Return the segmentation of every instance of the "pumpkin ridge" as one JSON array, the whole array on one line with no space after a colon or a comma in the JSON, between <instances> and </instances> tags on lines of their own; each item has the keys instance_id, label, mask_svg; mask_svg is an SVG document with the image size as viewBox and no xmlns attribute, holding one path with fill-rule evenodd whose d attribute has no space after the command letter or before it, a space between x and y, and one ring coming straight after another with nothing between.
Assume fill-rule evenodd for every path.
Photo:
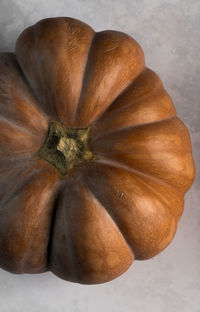
<instances>
[{"instance_id":1,"label":"pumpkin ridge","mask_svg":"<svg viewBox=\"0 0 200 312\"><path fill-rule=\"evenodd\" d=\"M73 197L77 192L78 202L81 205L83 195L80 190L83 189L84 193L88 194L84 200L83 208L83 215L82 213L82 209L78 212L82 215L77 214L76 209L76 202L71 204L73 205L72 212L68 214L65 202L61 203L63 207L58 212L58 221L61 228L61 232L58 226L54 228L59 232L53 237L57 240L54 243L54 252L52 255L51 269L54 274L64 279L83 284L87 284L102 283L108 281L125 272L132 263L133 255L129 247L124 240L123 236L116 226L112 219L102 205L96 198L89 188L84 178L84 174L80 175L76 173L74 182L76 183L76 187L69 179L69 188L67 192L71 193L71 186ZM120 238L120 240L113 241L114 245L116 241L117 246L113 246L114 250L121 252L118 243L120 241L120 245L127 255L127 259L122 252L121 266L116 264L114 271L109 271L105 261L104 265L104 255L107 256L109 252L109 245L104 232L104 225L101 221L99 225L98 223L97 215L105 217L106 224L113 226L114 233L118 233L113 236ZM82 228L73 227L72 220L73 216L80 222L79 226L83 225L83 235L86 235L86 243L80 251L76 244L80 245ZM89 237L92 233L89 228L85 227L84 222L86 222L88 227L90 222L96 237L95 239L97 246L90 243L88 241L93 240L93 236ZM103 266L101 267L95 265L95 256L93 260L93 256L97 255L97 258L100 258ZM71 201L71 196L68 200L67 206L70 210L69 206ZM80 261L82 257L85 259L86 263ZM100 239L100 244L98 249L98 239ZM89 258L86 257L88 251L90 255ZM96 221L97 230L95 230L95 219ZM64 198L68 198L68 194L65 194ZM68 240L63 239L64 234ZM59 242L61 242L60 248L58 250ZM65 255L62 261L62 254L66 254ZM98 226L100 226L100 232L98 232ZM61 249L65 248L65 252ZM65 267L66 261L67 263L67 267ZM108 231L106 226L105 231ZM74 238L74 233L77 233ZM69 268L69 265L74 266ZM103 236L101 239L101 233ZM65 259L66 256L67 261Z\"/></svg>"},{"instance_id":2,"label":"pumpkin ridge","mask_svg":"<svg viewBox=\"0 0 200 312\"><path fill-rule=\"evenodd\" d=\"M9 159L8 161L8 157L6 154L6 156L1 158L1 164L0 169L1 167L1 173L6 172L6 170L8 170L6 163L6 161L10 162L14 161L14 162L16 166L16 162L19 162L19 164L24 164L24 162L30 161L32 159L32 155L24 154L15 154L15 155L14 159ZM3 162L5 162L5 166L4 167ZM12 168L9 169L12 170L13 170L13 166ZM2 168L3 166L3 170Z\"/></svg>"},{"instance_id":3,"label":"pumpkin ridge","mask_svg":"<svg viewBox=\"0 0 200 312\"><path fill-rule=\"evenodd\" d=\"M47 117L44 112L39 106L33 90L26 77L17 59L15 54L11 53L0 53L0 66L3 67L3 79L2 76L2 72L0 75L0 97L4 96L0 102L0 109L1 115L9 121L13 123L13 121L18 125L33 135L36 135L35 131L35 127L32 123L27 121L29 118L35 115L35 119L41 116L40 122L43 123ZM24 110L28 111L29 108L31 108L31 112L25 113L23 117ZM9 83L5 84L7 78ZM17 80L17 84L14 84L15 80ZM32 125L29 128L28 125ZM25 119L23 118L25 115Z\"/></svg>"},{"instance_id":4,"label":"pumpkin ridge","mask_svg":"<svg viewBox=\"0 0 200 312\"><path fill-rule=\"evenodd\" d=\"M92 190L89 184L85 178L85 181L82 183L88 186L87 187L91 194L97 202L99 202L103 209L105 209L105 210L108 214L117 228L119 232L122 236L124 240L128 246L133 256L134 259L135 257L135 253L133 248L129 242L128 239L121 229L116 219L112 213L110 211L96 195Z\"/></svg>"},{"instance_id":5,"label":"pumpkin ridge","mask_svg":"<svg viewBox=\"0 0 200 312\"><path fill-rule=\"evenodd\" d=\"M17 57L17 55L15 55L17 65L18 65L20 72L20 73L23 78L23 79L31 93L34 98L36 102L37 103L36 108L39 112L40 114L41 112L43 116L47 117L47 115L45 111L42 109L44 108L38 105L39 101L39 99L32 85L28 79L28 77L25 73L24 70L21 65ZM33 105L35 108L35 105L29 103L29 105ZM32 26L29 27L32 28Z\"/></svg>"},{"instance_id":6,"label":"pumpkin ridge","mask_svg":"<svg viewBox=\"0 0 200 312\"><path fill-rule=\"evenodd\" d=\"M106 113L114 103L123 93L127 91L127 90L130 86L133 82L134 83L137 78L145 71L146 67L144 67L128 84L129 85L124 86L124 90L123 88L118 95L114 98L108 107L107 106L105 110L104 110L92 121L91 125L95 125L95 123L97 123L101 118L105 113L106 115Z\"/></svg>"},{"instance_id":7,"label":"pumpkin ridge","mask_svg":"<svg viewBox=\"0 0 200 312\"><path fill-rule=\"evenodd\" d=\"M33 82L31 78L29 77L28 73L25 73L25 70L20 62L18 55L18 53L16 53L16 59L19 66L21 70L21 72L27 84L36 100L37 103L39 103L39 105L37 105L37 107L40 111L41 110L44 115L48 115L44 108L44 105L41 105L41 101L34 87L33 86ZM33 45L37 44L36 43L36 31L34 25L33 25L31 26L30 26L22 32L18 39L16 43L16 49L17 51L17 47L18 41L23 34L28 31L33 34ZM35 25L38 24L37 22ZM51 107L50 107L51 109L53 108Z\"/></svg>"},{"instance_id":8,"label":"pumpkin ridge","mask_svg":"<svg viewBox=\"0 0 200 312\"><path fill-rule=\"evenodd\" d=\"M161 86L160 89L155 90L150 96L148 94L145 96L136 100L135 102L133 99L133 102L125 105L119 108L116 108L112 114L112 115L116 115L123 111L125 109L126 109L131 106L136 105L141 102L147 98L148 99L152 97L152 98L156 95L162 92L163 92L163 88ZM125 90L115 99L114 99L110 106L99 116L100 117L93 121L94 125L95 128L95 123L99 121L103 115L107 113L108 110L112 108L111 106L116 103L114 102L127 90ZM128 85L127 88L129 87ZM133 81L134 83L134 80Z\"/></svg>"},{"instance_id":9,"label":"pumpkin ridge","mask_svg":"<svg viewBox=\"0 0 200 312\"><path fill-rule=\"evenodd\" d=\"M89 56L86 70L87 74L82 90L76 117L76 122L82 124L80 126L91 125L93 122L113 101L134 79L136 77L144 70L145 63L143 50L136 40L123 32L111 30L103 30L95 33L95 37L93 39L93 43L90 49L90 56ZM126 48L123 47L122 43L126 44ZM127 65L125 59L129 60ZM97 68L99 68L99 74L98 76ZM111 79L111 74L113 71L113 76Z\"/></svg>"},{"instance_id":10,"label":"pumpkin ridge","mask_svg":"<svg viewBox=\"0 0 200 312\"><path fill-rule=\"evenodd\" d=\"M51 105L53 104L52 101L48 101L48 105L51 111L51 113L53 116L58 116L58 110L56 105ZM37 30L36 27L32 26L33 36L33 41L35 46L39 45L38 42L38 38L36 30ZM40 104L41 100L41 98L40 100L38 96L37 99ZM30 83L31 85L31 81L29 77ZM42 78L43 81L44 77L44 75ZM36 97L36 93L35 91L35 95ZM59 117L55 118L57 119ZM27 77L28 79L28 74Z\"/></svg>"},{"instance_id":11,"label":"pumpkin ridge","mask_svg":"<svg viewBox=\"0 0 200 312\"><path fill-rule=\"evenodd\" d=\"M60 188L59 186L57 192L55 195L54 201L52 205L52 214L50 223L49 236L47 247L47 255L46 268L47 270L51 270L51 259L52 245L54 234L55 229L56 219L59 203L63 189L64 182L62 181L60 181Z\"/></svg>"},{"instance_id":12,"label":"pumpkin ridge","mask_svg":"<svg viewBox=\"0 0 200 312\"><path fill-rule=\"evenodd\" d=\"M155 195L156 195L168 210L171 215L172 213L172 211L171 211L169 206L166 204L166 200L164 198L155 188L151 187L148 183L143 180L141 176L146 176L151 179L159 183L160 185L161 183L165 186L169 188L170 186L170 185L162 181L160 181L160 179L155 178L152 176L148 174L148 175L139 171L134 168L131 168L129 167L125 169L124 166L115 166L118 168L122 168L134 174L134 177L143 185L148 189ZM177 190L175 191L183 196L183 191L182 193L179 189L175 189ZM175 218L177 217L173 215Z\"/></svg>"},{"instance_id":13,"label":"pumpkin ridge","mask_svg":"<svg viewBox=\"0 0 200 312\"><path fill-rule=\"evenodd\" d=\"M166 91L166 90L161 87L159 89L155 90L150 94L151 95L147 94L144 96L135 100L134 102L134 100L130 103L115 109L112 113L112 116L120 114L122 112L130 107L135 106L139 104L144 102L144 100L153 98L152 99L156 96L163 95L168 95ZM112 109L112 104L115 104L115 100L108 108L109 109L107 110ZM152 121L152 122L156 122L162 120L161 118L160 120ZM174 116L172 116L168 117L162 119L166 119L172 117ZM150 122L147 122L147 124L150 123ZM106 109L105 114L107 111ZM144 124L146 124L145 122ZM138 125L140 125L139 123Z\"/></svg>"},{"instance_id":14,"label":"pumpkin ridge","mask_svg":"<svg viewBox=\"0 0 200 312\"><path fill-rule=\"evenodd\" d=\"M165 212L168 215L177 230L177 225L178 223L175 216L172 213L170 209L166 208L166 204L163 205L163 201L161 201L157 194L154 194L155 198L159 198L159 200L161 203ZM156 255L158 254L158 252L157 252L150 256L146 257L146 255L143 259L143 256L139 255L137 250L137 246L134 246L133 242L130 242L131 249L133 250L135 256L135 260L143 260L151 258ZM172 233L170 227L169 230L167 237L169 236L171 238L170 241L168 241L167 245L164 245L160 251L159 249L159 253L164 249L168 246L175 234L175 232ZM143 184L141 180L134 174L133 176L135 180L139 182L140 186L139 187L143 190L142 186ZM101 200L100 201L105 208L109 210L108 214L111 210L111 217L113 215L113 217L115 220L115 211L112 215L112 209L110 209L108 205L106 207ZM132 201L134 204L137 211L137 205L134 200L134 197L132 197ZM107 165L111 168L109 168L110 172L112 172L112 166L109 165L111 164L105 164ZM122 234L123 232L123 224L121 228L121 226L119 227ZM121 217L120 217L117 212L116 217L117 218L120 220ZM100 166L98 170L99 174L102 171ZM126 170L129 175L130 175L131 172L127 170ZM119 169L123 169L124 171L124 168L118 167ZM120 194L118 195L122 198L123 198ZM99 191L97 187L97 194L98 192ZM118 208L120 211L120 206ZM160 230L161 231L162 231L161 227ZM162 216L162 211L161 214Z\"/></svg>"},{"instance_id":15,"label":"pumpkin ridge","mask_svg":"<svg viewBox=\"0 0 200 312\"><path fill-rule=\"evenodd\" d=\"M48 169L41 168L35 172L31 172L27 177L22 177L20 187L12 193L11 202L2 212L3 218L7 221L2 233L4 234L0 240L1 249L5 250L7 252L1 254L0 262L2 267L14 273L37 273L46 271L46 250L47 244L41 245L36 243L38 239L44 243L49 240L48 231L48 222L45 226L44 220L52 219L49 212L51 210L51 201L58 186L59 181L57 177L52 175ZM34 202L34 196L31 195L33 188L42 195L40 204L37 207L35 215ZM13 230L12 228L12 224L6 217L6 208L18 216L16 223L13 224ZM44 183L44 181L48 181L44 187L47 191L47 195L40 186L40 183ZM23 198L22 207L15 207L16 205ZM25 215L30 210L32 217ZM14 234L13 240L9 233L10 232ZM39 261L39 267L38 264L38 260L42 259L42 263ZM6 249L6 241L8 245L8 249ZM51 182L47 180L53 178ZM30 246L35 247L31 250ZM8 259L8 254L10 258L10 262ZM41 180L37 178L41 176ZM37 198L40 202L40 197ZM6 232L8 231L8 238ZM8 264L4 261L7 260ZM49 203L50 207L47 207ZM15 219L11 221L15 222ZM35 240L35 234L37 238ZM13 272L11 268L11 267L13 267ZM42 234L41 236L37 234Z\"/></svg>"},{"instance_id":16,"label":"pumpkin ridge","mask_svg":"<svg viewBox=\"0 0 200 312\"><path fill-rule=\"evenodd\" d=\"M138 182L139 180L141 184L142 184L148 189L155 195L156 195L163 204L167 209L169 213L173 216L176 222L178 221L177 219L177 215L174 215L173 210L171 210L168 204L167 204L165 199L156 188L152 187L140 177L136 173L135 175L136 179L138 179ZM178 194L178 191L179 191L179 194L180 192L183 197L184 195L178 190L176 190Z\"/></svg>"},{"instance_id":17,"label":"pumpkin ridge","mask_svg":"<svg viewBox=\"0 0 200 312\"><path fill-rule=\"evenodd\" d=\"M2 161L1 166L2 164L3 170L0 166L0 181L1 185L0 194L0 205L3 197L4 198L7 191L7 189L2 192L2 188L6 186L8 187L11 192L13 188L16 183L15 181L19 182L19 176L24 175L31 170L30 166L32 161L32 157L30 155L22 156L20 155L19 157L15 157L14 160L14 165L13 162L11 167L8 167L8 163L5 161L9 158L7 157L6 156L6 160ZM7 173L7 178L4 178L4 174L5 176ZM13 174L14 169L15 170L15 174L13 176ZM20 167L24 167L21 170ZM20 181L23 182L23 181L24 180Z\"/></svg>"},{"instance_id":18,"label":"pumpkin ridge","mask_svg":"<svg viewBox=\"0 0 200 312\"><path fill-rule=\"evenodd\" d=\"M48 237L48 242L46 246L46 258L45 256L46 263L44 268L42 268L42 271L38 271L38 268L36 272L36 273L43 272L45 272L49 270L49 255L51 252L51 243L53 234L54 226L55 221L54 218L56 215L57 208L56 204L57 200L57 195L55 194L54 195L53 197L55 197L51 207L49 207L49 210L52 210L52 214L50 219L50 223ZM39 215L37 216L38 220L37 218L33 224L32 222L32 231L33 232L29 233L29 238L27 242L27 246L32 244L30 243L35 241L35 237L33 236L37 235L37 231L33 231L35 230L34 226L37 225L39 218L40 220L40 215L42 215L43 211L41 210ZM28 249L23 258L23 264L27 265L26 264L28 261L30 257L30 250ZM57 191L52 188L52 194L55 190L55 192ZM56 181L55 184L60 183ZM57 192L58 194L59 186L58 188ZM55 188L57 187L54 184ZM30 273L28 270L27 273ZM48 196L51 197L51 195Z\"/></svg>"},{"instance_id":19,"label":"pumpkin ridge","mask_svg":"<svg viewBox=\"0 0 200 312\"><path fill-rule=\"evenodd\" d=\"M27 77L27 76L24 71L19 61L18 60L17 56L18 55L14 54L16 64L18 68L19 73L22 77L22 79L25 83L27 87L30 91L32 96L33 96L36 101L36 103L40 100L38 99L32 86ZM42 108L37 105L37 106L32 103L29 102L29 106L30 105L34 107L36 107L36 109L40 112L38 113L43 113L43 115L47 117L46 113L44 112ZM32 27L33 26L29 27L32 28Z\"/></svg>"},{"instance_id":20,"label":"pumpkin ridge","mask_svg":"<svg viewBox=\"0 0 200 312\"><path fill-rule=\"evenodd\" d=\"M102 134L100 133L97 137L96 135L92 141L93 142L100 140L105 137L114 134L115 136L116 132L118 135L119 133L128 130L141 128L141 127L150 125L154 124L158 124L163 122L177 118L177 116L176 114L167 118L164 118L160 120L144 123L139 124L126 127L124 127L116 129L111 130L107 132L103 132Z\"/></svg>"},{"instance_id":21,"label":"pumpkin ridge","mask_svg":"<svg viewBox=\"0 0 200 312\"><path fill-rule=\"evenodd\" d=\"M65 280L62 273L59 272L59 268L54 269L54 261L52 260L53 256L54 256L52 252L54 241L54 234L56 230L57 224L57 218L59 221L59 215L58 217L59 212L59 208L62 209L58 206L62 205L62 202L66 203L65 202L65 191L64 187L68 186L67 185L67 181L65 179L61 186L56 201L56 210L54 207L54 221L52 221L52 223L51 227L53 231L51 231L51 240L49 241L48 252L48 258L49 256L48 263L48 268L57 276ZM63 219L65 223L65 233L67 233L68 241L65 247L67 249L68 255L68 262L70 266L71 274L70 279L68 276L69 281L78 283L79 280L77 275L77 271L74 259L75 259L70 232L68 228L68 218L66 218L66 213L65 209L63 209L65 218L63 218ZM75 180L77 183L76 179Z\"/></svg>"},{"instance_id":22,"label":"pumpkin ridge","mask_svg":"<svg viewBox=\"0 0 200 312\"><path fill-rule=\"evenodd\" d=\"M23 127L16 122L2 117L0 117L0 126L3 126L2 135L1 133L2 143L0 143L5 154L9 152L9 154L13 156L17 154L21 154L21 155L33 153L35 152L39 145L41 140L41 137L37 136L38 135L32 133L27 129ZM21 138L22 139L18 139L17 135ZM15 151L14 153L12 152Z\"/></svg>"},{"instance_id":23,"label":"pumpkin ridge","mask_svg":"<svg viewBox=\"0 0 200 312\"><path fill-rule=\"evenodd\" d=\"M73 116L79 94L84 65L87 58L88 46L94 31L90 26L76 19L64 17L50 17L36 23L21 33L16 43L16 54L19 63L33 89L39 104L38 106L51 118L71 125L72 117ZM68 45L71 41L72 47ZM74 50L74 42L76 48ZM79 43L81 47L79 50Z\"/></svg>"},{"instance_id":24,"label":"pumpkin ridge","mask_svg":"<svg viewBox=\"0 0 200 312\"><path fill-rule=\"evenodd\" d=\"M66 218L66 211L64 208L65 223L66 227L65 230L68 235L69 239L68 241L67 248L69 256L70 269L71 267L73 277L72 277L75 282L78 282L79 280L78 274L74 259L76 259L76 257L73 246L73 241L70 234L70 230L68 226L68 218ZM75 183L79 184L80 182L81 181L77 181L77 178L74 179ZM64 202L65 200L65 195L64 197ZM82 180L81 183L83 184Z\"/></svg>"},{"instance_id":25,"label":"pumpkin ridge","mask_svg":"<svg viewBox=\"0 0 200 312\"><path fill-rule=\"evenodd\" d=\"M79 108L80 103L81 95L83 91L84 82L86 78L87 69L89 61L89 58L92 47L96 33L93 29L94 32L90 42L90 43L88 47L87 55L85 59L85 64L84 71L82 75L82 79L80 88L79 97L77 101L76 107L73 120L72 121L72 125L73 123L77 118L77 116ZM67 21L64 18L65 22Z\"/></svg>"},{"instance_id":26,"label":"pumpkin ridge","mask_svg":"<svg viewBox=\"0 0 200 312\"><path fill-rule=\"evenodd\" d=\"M118 168L121 168L127 171L137 175L146 177L155 182L161 184L165 187L170 188L175 188L178 194L184 194L184 192L180 189L174 186L172 186L168 183L160 178L154 176L148 173L144 172L141 171L141 170L131 167L120 162L116 160L109 159L103 156L101 156L97 160L93 161L104 165L111 166Z\"/></svg>"},{"instance_id":27,"label":"pumpkin ridge","mask_svg":"<svg viewBox=\"0 0 200 312\"><path fill-rule=\"evenodd\" d=\"M137 94L136 101L136 102L139 100L145 99L152 95L161 90L165 90L166 91L159 76L152 70L149 68L145 66L141 72L137 75L135 80L133 80L131 84L126 87L125 88L119 95L119 98L115 99L111 104L111 105L109 109L113 108L111 106L113 105L120 100L120 97L122 97L128 93L129 89L133 83L134 86L135 82L137 86L138 81L139 80L146 75L151 74L152 83L153 85L153 89L149 89L144 93L138 97L138 95ZM144 83L147 84L146 80ZM138 83L141 84L141 83L142 82ZM148 80L150 79L149 77ZM145 79L147 79L146 77ZM125 106L127 106L126 104ZM141 86L140 87L141 89Z\"/></svg>"},{"instance_id":28,"label":"pumpkin ridge","mask_svg":"<svg viewBox=\"0 0 200 312\"><path fill-rule=\"evenodd\" d=\"M19 124L16 120L15 121L13 117L13 119L2 116L0 116L0 121L2 121L9 124L13 127L17 129L21 132L30 136L34 136L32 137L36 136L36 137L38 136L30 132L27 128L23 127L23 125Z\"/></svg>"},{"instance_id":29,"label":"pumpkin ridge","mask_svg":"<svg viewBox=\"0 0 200 312\"><path fill-rule=\"evenodd\" d=\"M1 204L3 206L7 204L13 197L17 195L17 194L26 184L29 181L35 176L39 173L48 169L41 168L37 168L37 170L33 170L36 169L34 166L34 163L32 167L25 168L25 170L23 172L24 175L29 174L27 178L25 176L24 180L23 178L20 185L16 184L18 185L15 184L15 186L11 192L10 190L10 196L5 199L7 200L2 201Z\"/></svg>"}]
</instances>

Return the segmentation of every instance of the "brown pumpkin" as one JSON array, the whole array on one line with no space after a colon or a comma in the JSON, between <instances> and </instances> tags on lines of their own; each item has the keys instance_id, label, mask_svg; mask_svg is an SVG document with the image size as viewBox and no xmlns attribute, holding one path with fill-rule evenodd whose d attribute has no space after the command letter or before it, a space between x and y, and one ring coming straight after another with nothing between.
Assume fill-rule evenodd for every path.
<instances>
[{"instance_id":1,"label":"brown pumpkin","mask_svg":"<svg viewBox=\"0 0 200 312\"><path fill-rule=\"evenodd\" d=\"M172 101L158 76L145 66L143 51L137 42L126 34L116 31L106 31L96 32L87 24L71 18L50 18L41 21L25 30L17 40L16 54L4 53L0 55L0 264L2 268L14 273L38 273L50 270L58 276L66 280L87 284L100 283L112 280L127 270L133 261L151 258L163 250L173 239L183 208L184 195L191 185L194 177L194 166L191 150L190 138L186 127L178 118Z\"/></svg>"}]
</instances>

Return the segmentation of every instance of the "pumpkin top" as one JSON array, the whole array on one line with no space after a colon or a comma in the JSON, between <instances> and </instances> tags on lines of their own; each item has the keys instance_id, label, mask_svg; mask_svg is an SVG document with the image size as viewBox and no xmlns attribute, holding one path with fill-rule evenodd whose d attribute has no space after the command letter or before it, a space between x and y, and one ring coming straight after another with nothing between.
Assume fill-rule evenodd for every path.
<instances>
[{"instance_id":1,"label":"pumpkin top","mask_svg":"<svg viewBox=\"0 0 200 312\"><path fill-rule=\"evenodd\" d=\"M15 273L38 273L50 270L63 279L75 282L90 284L101 283L112 280L127 270L133 261L151 258L166 248L175 235L178 221L182 215L184 203L184 195L192 184L194 177L194 164L189 133L185 125L177 116L173 102L156 73L146 67L142 49L138 43L126 33L110 30L96 32L87 24L72 18L61 17L45 19L24 30L18 39L16 45L16 54L6 53L0 55L0 267Z\"/></svg>"}]
</instances>

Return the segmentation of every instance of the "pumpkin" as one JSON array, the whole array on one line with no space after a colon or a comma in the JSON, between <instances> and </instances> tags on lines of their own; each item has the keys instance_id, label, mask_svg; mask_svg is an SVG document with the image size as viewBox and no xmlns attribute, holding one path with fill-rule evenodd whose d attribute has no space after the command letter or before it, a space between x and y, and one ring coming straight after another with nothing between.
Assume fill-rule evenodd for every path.
<instances>
[{"instance_id":1,"label":"pumpkin","mask_svg":"<svg viewBox=\"0 0 200 312\"><path fill-rule=\"evenodd\" d=\"M174 237L178 222L183 212L184 196L192 184L194 176L194 165L189 134L187 128L177 116L173 102L156 73L145 66L144 54L139 44L127 34L111 30L96 32L87 24L72 18L57 17L45 19L24 30L17 40L15 53L1 53L0 58L0 267L12 273L39 273L50 271L62 279L83 284L95 284L109 281L120 275L128 269L134 260L145 260L153 257L167 247Z\"/></svg>"}]
</instances>

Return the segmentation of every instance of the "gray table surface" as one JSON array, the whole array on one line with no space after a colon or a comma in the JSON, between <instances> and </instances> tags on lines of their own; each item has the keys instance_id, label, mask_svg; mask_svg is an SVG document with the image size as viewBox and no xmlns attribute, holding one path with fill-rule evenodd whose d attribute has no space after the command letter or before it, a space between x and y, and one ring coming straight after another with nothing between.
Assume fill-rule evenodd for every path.
<instances>
[{"instance_id":1,"label":"gray table surface","mask_svg":"<svg viewBox=\"0 0 200 312\"><path fill-rule=\"evenodd\" d=\"M193 146L193 150L197 171L195 183L186 196L185 205L185 210L174 239L170 246L158 256L147 261L136 261L127 272L115 280L105 284L90 286L86 286L63 281L49 272L38 275L13 275L0 269L0 312L26 311L33 312L39 311L58 312L66 311L73 312L85 311L98 312L104 311L108 312L151 312L200 312L200 181L200 99L200 0L142 0L138 1L130 0L118 0L114 1L102 0L47 0L0 0L0 51L13 51L16 39L24 28L43 18L53 16L70 16L82 20L89 24L97 31L108 29L120 30L129 34L135 38L143 48L145 53L147 66L156 71L163 81L174 102L179 116L189 128Z\"/></svg>"}]
</instances>

